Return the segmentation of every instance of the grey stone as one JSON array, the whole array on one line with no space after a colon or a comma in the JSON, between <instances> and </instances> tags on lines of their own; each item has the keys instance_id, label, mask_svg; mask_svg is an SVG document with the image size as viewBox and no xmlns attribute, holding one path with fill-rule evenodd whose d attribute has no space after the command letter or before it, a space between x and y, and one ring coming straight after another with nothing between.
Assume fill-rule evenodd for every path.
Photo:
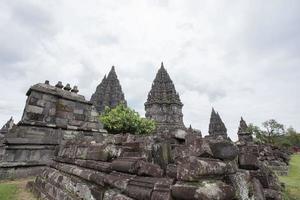
<instances>
[{"instance_id":1,"label":"grey stone","mask_svg":"<svg viewBox=\"0 0 300 200\"><path fill-rule=\"evenodd\" d=\"M227 138L227 130L223 122L220 117L219 113L217 112L212 108L211 117L210 116L209 131L209 135L215 137L221 136L222 137Z\"/></svg>"},{"instance_id":2,"label":"grey stone","mask_svg":"<svg viewBox=\"0 0 300 200\"><path fill-rule=\"evenodd\" d=\"M186 129L183 122L183 118L182 109L183 105L178 94L175 89L175 87L169 75L164 67L162 62L161 67L157 73L152 85L152 87L148 95L147 102L146 100L145 107L146 112L145 116L156 121L158 131L179 129Z\"/></svg>"},{"instance_id":3,"label":"grey stone","mask_svg":"<svg viewBox=\"0 0 300 200\"><path fill-rule=\"evenodd\" d=\"M224 160L232 160L236 158L238 154L238 148L231 142L227 140L209 140L208 142L213 155L213 157L218 158Z\"/></svg>"},{"instance_id":4,"label":"grey stone","mask_svg":"<svg viewBox=\"0 0 300 200\"><path fill-rule=\"evenodd\" d=\"M114 66L113 66L110 71L107 77L105 76L102 81L97 87L95 92L91 97L91 101L96 108L99 113L103 113L105 109L105 107L113 108L117 106L117 105L121 103L125 105L127 105L121 86L116 73L115 70Z\"/></svg>"}]
</instances>

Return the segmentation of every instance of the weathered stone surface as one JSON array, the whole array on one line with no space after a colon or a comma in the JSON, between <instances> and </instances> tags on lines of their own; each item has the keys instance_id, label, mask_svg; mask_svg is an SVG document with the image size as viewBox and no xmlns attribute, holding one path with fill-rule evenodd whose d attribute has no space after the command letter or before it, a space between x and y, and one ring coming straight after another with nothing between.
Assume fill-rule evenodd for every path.
<instances>
[{"instance_id":1,"label":"weathered stone surface","mask_svg":"<svg viewBox=\"0 0 300 200\"><path fill-rule=\"evenodd\" d=\"M91 101L96 108L99 113L102 113L105 109L105 107L115 108L117 105L121 103L125 105L127 104L119 81L116 73L115 70L114 66L113 66L110 71L107 77L105 76L102 81L97 87L95 92L91 97Z\"/></svg>"},{"instance_id":2,"label":"weathered stone surface","mask_svg":"<svg viewBox=\"0 0 300 200\"><path fill-rule=\"evenodd\" d=\"M157 73L152 85L152 87L148 95L147 102L146 100L145 107L146 112L145 116L156 121L157 125L157 130L160 131L166 130L185 129L183 121L183 117L182 110L183 105L178 94L175 89L175 87L169 75L164 67L162 62L161 67Z\"/></svg>"},{"instance_id":3,"label":"weathered stone surface","mask_svg":"<svg viewBox=\"0 0 300 200\"><path fill-rule=\"evenodd\" d=\"M217 137L220 136L224 138L227 138L227 130L225 126L218 113L213 109L212 110L210 119L209 128L209 135L213 137Z\"/></svg>"},{"instance_id":4,"label":"weathered stone surface","mask_svg":"<svg viewBox=\"0 0 300 200\"><path fill-rule=\"evenodd\" d=\"M114 190L107 190L104 195L103 200L134 200L131 198L126 196L119 193L118 191Z\"/></svg>"},{"instance_id":5,"label":"weathered stone surface","mask_svg":"<svg viewBox=\"0 0 300 200\"><path fill-rule=\"evenodd\" d=\"M200 158L192 156L181 160L177 167L177 178L178 180L189 181L196 181L204 177L222 176L226 173L227 167L226 163L223 162L219 160L211 159Z\"/></svg>"},{"instance_id":6,"label":"weathered stone surface","mask_svg":"<svg viewBox=\"0 0 300 200\"><path fill-rule=\"evenodd\" d=\"M141 176L147 176L158 177L162 177L163 173L163 169L161 169L159 165L150 163L143 160L139 160L138 163L138 170L137 174Z\"/></svg>"},{"instance_id":7,"label":"weathered stone surface","mask_svg":"<svg viewBox=\"0 0 300 200\"><path fill-rule=\"evenodd\" d=\"M165 169L167 166L171 161L172 160L171 155L171 145L168 143L165 142L161 143L153 144L151 148L152 148L152 154L154 163L159 165L161 168Z\"/></svg>"},{"instance_id":8,"label":"weathered stone surface","mask_svg":"<svg viewBox=\"0 0 300 200\"><path fill-rule=\"evenodd\" d=\"M138 171L139 166L138 161L144 158L130 158L122 157L114 160L111 165L113 170L123 172L135 174L138 172Z\"/></svg>"},{"instance_id":9,"label":"weathered stone surface","mask_svg":"<svg viewBox=\"0 0 300 200\"><path fill-rule=\"evenodd\" d=\"M11 117L2 127L0 130L0 136L2 133L3 137L6 133L8 133L9 130L12 129L15 124L14 123L13 117Z\"/></svg>"},{"instance_id":10,"label":"weathered stone surface","mask_svg":"<svg viewBox=\"0 0 300 200\"><path fill-rule=\"evenodd\" d=\"M253 195L255 200L265 200L265 197L263 188L260 182L255 178L252 179Z\"/></svg>"},{"instance_id":11,"label":"weathered stone surface","mask_svg":"<svg viewBox=\"0 0 300 200\"><path fill-rule=\"evenodd\" d=\"M264 194L266 198L266 200L283 200L282 195L280 192L272 189L264 189Z\"/></svg>"},{"instance_id":12,"label":"weathered stone surface","mask_svg":"<svg viewBox=\"0 0 300 200\"><path fill-rule=\"evenodd\" d=\"M240 123L238 130L238 138L239 142L244 143L250 143L248 142L252 143L253 142L253 138L252 134L248 131L248 127L246 123L243 118L241 118Z\"/></svg>"},{"instance_id":13,"label":"weathered stone surface","mask_svg":"<svg viewBox=\"0 0 300 200\"><path fill-rule=\"evenodd\" d=\"M232 160L236 158L238 154L238 148L231 142L227 140L209 140L209 145L213 155L213 157L218 158L224 160Z\"/></svg>"},{"instance_id":14,"label":"weathered stone surface","mask_svg":"<svg viewBox=\"0 0 300 200\"><path fill-rule=\"evenodd\" d=\"M126 188L125 192L128 196L133 198L136 199L153 199L155 198L151 198L152 193L154 193L155 197L158 197L158 200L161 199L162 196L169 195L170 191L170 186L173 182L173 180L168 178L161 178L141 177L136 177L129 181L129 182L127 187ZM162 191L159 189L163 187Z\"/></svg>"},{"instance_id":15,"label":"weathered stone surface","mask_svg":"<svg viewBox=\"0 0 300 200\"><path fill-rule=\"evenodd\" d=\"M55 86L51 86L47 80L45 83L39 83L31 86L27 93L28 96L21 121L17 125L12 127L1 141L1 151L0 162L5 163L11 163L5 165L12 167L16 170L16 174L20 174L17 170L22 172L21 167L23 167L25 161L27 167L32 166L39 166L48 164L54 156L56 146L64 143L68 140L80 137L85 138L92 138L96 139L101 133L105 133L95 114L95 109L90 102L85 100L83 96L70 91L70 87L68 84L63 91L61 82ZM96 152L88 151L88 156L95 158L100 155ZM69 161L76 158L68 156Z\"/></svg>"},{"instance_id":16,"label":"weathered stone surface","mask_svg":"<svg viewBox=\"0 0 300 200\"><path fill-rule=\"evenodd\" d=\"M258 147L255 145L246 145L248 146L243 146L239 147L239 157L238 155L239 164L240 168L245 169L251 170L255 170L259 168L258 157Z\"/></svg>"},{"instance_id":17,"label":"weathered stone surface","mask_svg":"<svg viewBox=\"0 0 300 200\"><path fill-rule=\"evenodd\" d=\"M227 200L232 199L235 197L235 193L232 186L230 186L224 183L219 181L220 182L201 181L201 182L193 184L188 184L180 183L176 184L171 187L172 195L175 199L190 200Z\"/></svg>"},{"instance_id":18,"label":"weathered stone surface","mask_svg":"<svg viewBox=\"0 0 300 200\"><path fill-rule=\"evenodd\" d=\"M186 140L186 144L187 144L191 153L191 155L201 157L213 157L213 153L211 149L210 145L208 141L202 138L196 137L198 138L188 139L191 141Z\"/></svg>"},{"instance_id":19,"label":"weathered stone surface","mask_svg":"<svg viewBox=\"0 0 300 200\"><path fill-rule=\"evenodd\" d=\"M263 200L265 199L262 186L258 180L254 178L252 178L248 170L239 170L234 174L232 174L228 177L234 188L236 192L237 199L242 200L248 200L252 199L257 200Z\"/></svg>"},{"instance_id":20,"label":"weathered stone surface","mask_svg":"<svg viewBox=\"0 0 300 200\"><path fill-rule=\"evenodd\" d=\"M84 160L76 159L75 162L76 165L86 168L97 170L103 172L110 172L112 171L111 167L111 163L107 162L96 161L92 160Z\"/></svg>"}]
</instances>

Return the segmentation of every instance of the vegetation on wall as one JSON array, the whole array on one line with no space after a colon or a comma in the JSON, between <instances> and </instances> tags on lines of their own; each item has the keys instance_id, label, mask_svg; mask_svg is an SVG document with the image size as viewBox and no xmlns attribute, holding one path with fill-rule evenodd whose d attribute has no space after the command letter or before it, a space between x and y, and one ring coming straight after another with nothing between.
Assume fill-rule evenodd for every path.
<instances>
[{"instance_id":1,"label":"vegetation on wall","mask_svg":"<svg viewBox=\"0 0 300 200\"><path fill-rule=\"evenodd\" d=\"M140 116L137 112L122 104L120 104L115 108L111 109L107 107L104 112L100 117L100 120L104 126L104 127L109 133L116 134L121 133L142 134L148 134L153 132L155 128L155 122L152 120L140 117Z\"/></svg>"}]
</instances>

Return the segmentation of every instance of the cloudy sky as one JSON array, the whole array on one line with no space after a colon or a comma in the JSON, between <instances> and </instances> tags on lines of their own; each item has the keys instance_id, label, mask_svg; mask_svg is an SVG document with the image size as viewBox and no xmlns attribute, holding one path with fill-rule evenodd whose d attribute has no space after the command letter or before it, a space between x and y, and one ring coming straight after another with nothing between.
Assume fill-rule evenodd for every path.
<instances>
[{"instance_id":1,"label":"cloudy sky","mask_svg":"<svg viewBox=\"0 0 300 200\"><path fill-rule=\"evenodd\" d=\"M88 99L111 66L115 66L129 105L143 115L144 111L143 104L162 60L174 83L184 105L183 111L185 123L201 130L204 136L207 132L210 114L212 106L219 112L228 129L229 136L235 140L240 116L244 117L247 122L259 125L265 120L273 118L282 123L300 130L300 11L300 1L294 0L246 0L242 1L232 0L225 1L211 0L88 0L39 0L0 0L0 66L1 70L0 87L1 94L0 103L0 122L3 123L12 115L16 121L20 121L26 98L25 93L30 86L48 79L53 85L59 80L78 85L81 93Z\"/></svg>"}]
</instances>

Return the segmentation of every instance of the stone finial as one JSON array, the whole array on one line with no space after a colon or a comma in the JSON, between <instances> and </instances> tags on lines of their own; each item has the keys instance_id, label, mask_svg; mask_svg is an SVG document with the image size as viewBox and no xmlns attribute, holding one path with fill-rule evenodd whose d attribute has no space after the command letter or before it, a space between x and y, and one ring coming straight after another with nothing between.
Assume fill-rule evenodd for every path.
<instances>
[{"instance_id":1,"label":"stone finial","mask_svg":"<svg viewBox=\"0 0 300 200\"><path fill-rule=\"evenodd\" d=\"M60 89L62 89L64 87L61 81L57 81L59 82L54 86Z\"/></svg>"},{"instance_id":2,"label":"stone finial","mask_svg":"<svg viewBox=\"0 0 300 200\"><path fill-rule=\"evenodd\" d=\"M79 91L77 86L73 86L73 89L70 91L77 94Z\"/></svg>"},{"instance_id":3,"label":"stone finial","mask_svg":"<svg viewBox=\"0 0 300 200\"><path fill-rule=\"evenodd\" d=\"M69 91L73 88L71 88L69 83L67 83L65 87L63 89L67 91Z\"/></svg>"},{"instance_id":4,"label":"stone finial","mask_svg":"<svg viewBox=\"0 0 300 200\"><path fill-rule=\"evenodd\" d=\"M49 85L50 84L49 80L45 80L45 84Z\"/></svg>"}]
</instances>

